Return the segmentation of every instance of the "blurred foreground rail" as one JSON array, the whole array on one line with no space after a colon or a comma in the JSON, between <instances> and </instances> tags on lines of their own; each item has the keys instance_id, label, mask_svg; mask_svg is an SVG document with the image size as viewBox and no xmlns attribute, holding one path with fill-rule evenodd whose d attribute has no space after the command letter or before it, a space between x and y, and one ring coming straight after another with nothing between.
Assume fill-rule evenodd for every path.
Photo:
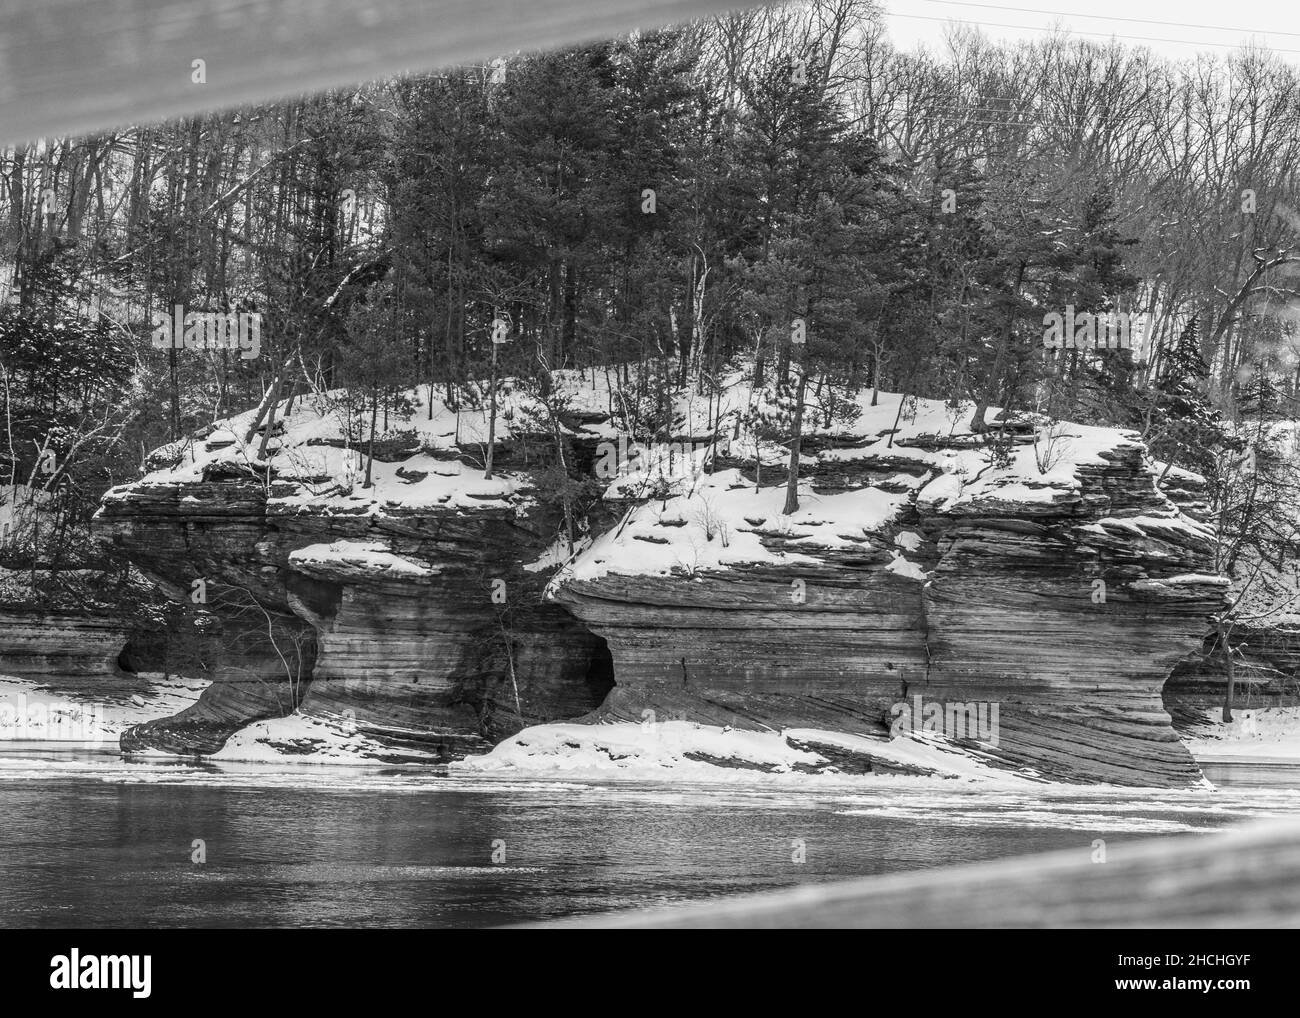
<instances>
[{"instance_id":1,"label":"blurred foreground rail","mask_svg":"<svg viewBox=\"0 0 1300 1018\"><path fill-rule=\"evenodd\" d=\"M597 928L1175 928L1300 927L1300 824L1288 821L1249 825L1229 831L1108 845L1106 863L1093 863L1090 843L1082 842L1079 849L959 866L803 886L791 889L703 901L675 907L571 918L542 925Z\"/></svg>"},{"instance_id":2,"label":"blurred foreground rail","mask_svg":"<svg viewBox=\"0 0 1300 1018\"><path fill-rule=\"evenodd\" d=\"M755 0L5 0L0 6L0 144L89 133L212 109L255 103L401 74L505 56L515 52L609 38L639 28L649 28L756 5Z\"/></svg>"}]
</instances>

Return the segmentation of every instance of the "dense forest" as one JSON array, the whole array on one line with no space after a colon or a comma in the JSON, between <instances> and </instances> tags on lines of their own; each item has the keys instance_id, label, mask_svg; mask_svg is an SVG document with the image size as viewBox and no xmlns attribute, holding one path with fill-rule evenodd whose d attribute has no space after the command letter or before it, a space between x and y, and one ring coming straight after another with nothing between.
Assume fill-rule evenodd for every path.
<instances>
[{"instance_id":1,"label":"dense forest","mask_svg":"<svg viewBox=\"0 0 1300 1018\"><path fill-rule=\"evenodd\" d=\"M421 383L451 404L482 405L497 377L525 380L546 394L557 370L611 373L628 429L649 440L671 437L670 394L686 386L708 394L739 364L785 400L773 428L796 450L807 406L834 415L837 393L872 388L968 404L974 431L994 434L1017 412L1135 428L1160 460L1218 477L1227 456L1267 468L1264 422L1294 416L1300 381L1295 332L1300 226L1300 75L1263 49L1173 63L1137 47L1054 36L1032 43L993 46L976 31L953 28L942 54L892 48L876 8L861 0L816 0L553 53L514 55L476 66L78 139L48 139L0 151L0 481L37 491L55 523L24 560L57 565L66 529L88 521L104 489L138 475L148 451L234 413L329 389L348 389L371 428ZM1132 315L1132 344L1114 348L1054 348L1043 341L1050 315ZM159 343L177 313L256 315L257 344ZM1256 513L1281 478L1219 502L1222 513ZM1277 556L1295 530L1278 522L1255 528L1258 549Z\"/></svg>"}]
</instances>

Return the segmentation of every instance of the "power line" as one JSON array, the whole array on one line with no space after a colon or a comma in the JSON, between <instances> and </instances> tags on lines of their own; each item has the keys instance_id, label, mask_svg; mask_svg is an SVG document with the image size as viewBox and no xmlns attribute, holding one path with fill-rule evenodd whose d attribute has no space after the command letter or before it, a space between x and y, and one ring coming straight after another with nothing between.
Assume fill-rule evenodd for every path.
<instances>
[{"instance_id":1,"label":"power line","mask_svg":"<svg viewBox=\"0 0 1300 1018\"><path fill-rule=\"evenodd\" d=\"M1115 38L1145 42L1159 42L1201 47L1216 47L1232 49L1240 49L1240 44L1203 42L1191 40L1136 36L1119 33L1092 32L1070 28L1065 30L1067 34L1092 36L1103 38ZM885 16L949 23L953 22L980 27L996 27L1039 32L1053 32L1057 29L1041 26L1029 26L977 21L966 19L896 13L892 13ZM1272 47L1263 47L1271 52L1296 54L1300 53L1300 49L1280 49Z\"/></svg>"},{"instance_id":2,"label":"power line","mask_svg":"<svg viewBox=\"0 0 1300 1018\"><path fill-rule=\"evenodd\" d=\"M963 126L977 126L998 128L1031 130L1036 128L1053 127L1065 130L1079 130L1084 129L1082 125L1053 121L1044 121L1040 120L1017 122L974 120L959 117L945 116L934 116L927 118L933 121Z\"/></svg>"},{"instance_id":3,"label":"power line","mask_svg":"<svg viewBox=\"0 0 1300 1018\"><path fill-rule=\"evenodd\" d=\"M976 105L963 105L945 104L940 107L949 113L1017 117L1034 117L1046 111L1041 108L1031 108L999 109Z\"/></svg>"},{"instance_id":4,"label":"power line","mask_svg":"<svg viewBox=\"0 0 1300 1018\"><path fill-rule=\"evenodd\" d=\"M1063 122L1038 120L1014 122L1008 121L972 119L958 115L935 115L928 118L938 122L945 122L965 125L1031 129L1041 127L1057 127L1067 129L1077 129L1082 125L1074 125Z\"/></svg>"},{"instance_id":5,"label":"power line","mask_svg":"<svg viewBox=\"0 0 1300 1018\"><path fill-rule=\"evenodd\" d=\"M1009 123L1016 118L1035 123L1047 123L1039 118L1045 114L1056 114L1063 113L1067 115L1072 111L1057 111L1040 108L1028 109L993 109L973 105L967 106L942 104L935 106L939 111L958 116L995 117ZM1144 117L1146 112L1142 110L1131 110L1117 118L1121 123ZM1081 121L1095 119L1092 115L1080 114ZM1118 111L1110 111L1113 116ZM1142 123L1149 122L1143 119Z\"/></svg>"},{"instance_id":6,"label":"power line","mask_svg":"<svg viewBox=\"0 0 1300 1018\"><path fill-rule=\"evenodd\" d=\"M1063 17L1077 17L1086 19L1157 25L1169 27L1199 29L1211 31L1222 31L1264 35L1282 35L1300 38L1300 32L1242 28L1238 27L1177 23L1158 20L1097 15L992 4L970 2L970 0L923 0L923 2L973 8L1003 10Z\"/></svg>"}]
</instances>

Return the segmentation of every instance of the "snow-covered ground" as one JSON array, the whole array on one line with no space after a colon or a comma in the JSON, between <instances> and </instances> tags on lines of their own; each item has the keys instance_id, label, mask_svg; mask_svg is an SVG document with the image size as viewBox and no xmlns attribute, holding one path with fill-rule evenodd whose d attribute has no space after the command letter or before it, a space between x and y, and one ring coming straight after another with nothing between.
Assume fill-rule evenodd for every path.
<instances>
[{"instance_id":1,"label":"snow-covered ground","mask_svg":"<svg viewBox=\"0 0 1300 1018\"><path fill-rule=\"evenodd\" d=\"M820 744L855 753L863 753L890 764L923 768L944 779L1025 783L1032 775L1018 775L985 764L975 756L920 737L883 740L814 729L792 729L781 732L756 732L678 721L644 723L582 724L549 724L526 729L487 752L451 765L452 773L513 774L557 777L562 775L654 780L671 776L679 780L753 781L756 773L794 776L801 782L836 773L829 758L801 746ZM882 774L863 775L863 781L881 780ZM822 774L808 774L807 768L817 768Z\"/></svg>"},{"instance_id":2,"label":"snow-covered ground","mask_svg":"<svg viewBox=\"0 0 1300 1018\"><path fill-rule=\"evenodd\" d=\"M1015 773L991 766L974 754L921 735L883 740L817 729L754 732L675 720L643 724L550 724L527 728L489 751L449 765L454 774L525 778L702 781L733 783L772 780L819 784L828 779L856 782L957 780L960 784L1038 784L1033 772ZM99 699L52 690L34 681L0 676L0 742L79 744L114 749L125 727L177 713L195 701L208 681L176 678L166 680L152 675L150 693ZM232 737L221 751L209 758L213 763L378 765L393 753L358 730L347 718L329 720L297 715L251 723ZM1204 712L1211 723L1184 740L1195 758L1202 763L1300 761L1300 707L1237 709L1233 725L1221 725L1219 708ZM934 777L922 778L877 774L857 776L839 774L830 760L805 747L811 743L870 756L885 763L933 771ZM402 750L404 760L417 761L420 753Z\"/></svg>"},{"instance_id":3,"label":"snow-covered ground","mask_svg":"<svg viewBox=\"0 0 1300 1018\"><path fill-rule=\"evenodd\" d=\"M1248 709L1234 708L1232 724L1222 725L1222 709L1217 707L1204 713L1213 726L1197 728L1194 737L1184 739L1188 748L1199 762L1286 760L1300 761L1300 707L1265 707Z\"/></svg>"},{"instance_id":4,"label":"snow-covered ground","mask_svg":"<svg viewBox=\"0 0 1300 1018\"><path fill-rule=\"evenodd\" d=\"M785 514L785 486L757 488L736 469L709 470L714 451L781 469L789 453L753 422L781 422L788 413L788 394L753 386L746 371L735 370L707 397L686 386L674 399L671 430L682 441L646 446L627 430L624 399L603 372L556 372L554 382L569 415L563 431L600 443L595 470L607 484L605 499L634 501L624 520L599 536L583 535L574 549L557 533L554 545L528 568L562 567L551 582L595 579L607 574L694 575L754 564L811 565L828 551L881 549L890 572L921 584L928 578L915 535L899 532L898 518L912 501L929 512L953 515L994 510L1000 505L1049 505L1078 496L1080 467L1106 463L1106 455L1135 445L1136 434L1113 428L1040 420L1034 444L1013 445L999 465L969 426L973 406L888 393L843 395L831 420L811 413L803 425L810 442L803 461L831 467L872 457L893 475L848 491L815 492L807 480L800 484L798 512ZM244 470L256 476L269 466L277 483L268 502L284 510L381 516L393 509L427 508L467 513L480 509L509 509L522 516L533 506L533 480L523 473L501 472L486 481L480 464L489 429L485 384L453 411L438 392L422 385L405 393L410 410L389 415L383 439L403 450L396 462L374 462L372 486L361 485L366 465L353 412L342 392L309 394L275 408L276 430L262 458L259 434L246 441L254 410L219 423L203 438L172 443L150 455L156 469L134 484L105 495L107 505L134 488L201 480L211 468ZM430 566L401 558L380 542L339 542L296 551L300 565L323 562L411 574L428 573ZM526 386L507 378L499 385L496 439L549 430L549 411ZM1206 538L1205 527L1183 515L1170 503L1167 513L1100 522L1139 532L1185 529Z\"/></svg>"},{"instance_id":5,"label":"snow-covered ground","mask_svg":"<svg viewBox=\"0 0 1300 1018\"><path fill-rule=\"evenodd\" d=\"M468 510L509 505L521 510L531 501L518 493L530 485L526 476L504 473L489 481L483 479L483 470L459 461L461 450L481 451L488 430L485 410L452 411L435 398L433 419L427 417L428 389L424 385L407 393L417 410L407 415L390 415L389 428L376 436L381 441L399 441L416 451L398 462L373 462L370 488L363 487L367 467L354 425L348 439L348 413L339 393L306 395L296 400L292 414L283 417L288 401L281 401L276 410L276 436L267 443L266 458L261 458L261 434L244 439L256 413L251 410L219 423L202 439L184 439L154 451L149 462L160 467L127 488L201 480L206 469L219 465L253 471L272 465L278 480L295 484L296 488L270 500L286 507L311 505L318 510L374 514L393 504ZM511 435L511 420L517 420L524 397L507 388L495 434L503 441ZM119 497L122 489L111 490L104 497L108 503Z\"/></svg>"},{"instance_id":6,"label":"snow-covered ground","mask_svg":"<svg viewBox=\"0 0 1300 1018\"><path fill-rule=\"evenodd\" d=\"M234 734L220 751L207 759L219 762L341 764L380 764L396 752L370 740L347 717L328 721L295 713L288 717L253 722ZM405 759L421 757L417 751L403 750L400 755ZM430 755L427 762L434 762L434 758Z\"/></svg>"},{"instance_id":7,"label":"snow-covered ground","mask_svg":"<svg viewBox=\"0 0 1300 1018\"><path fill-rule=\"evenodd\" d=\"M208 684L208 680L144 674L138 678L148 681L148 691L132 694L113 687L115 679L102 680L102 696L89 691L89 684L81 679L77 693L54 688L36 681L0 675L0 741L45 741L115 746L123 730L135 724L175 714L194 702Z\"/></svg>"}]
</instances>

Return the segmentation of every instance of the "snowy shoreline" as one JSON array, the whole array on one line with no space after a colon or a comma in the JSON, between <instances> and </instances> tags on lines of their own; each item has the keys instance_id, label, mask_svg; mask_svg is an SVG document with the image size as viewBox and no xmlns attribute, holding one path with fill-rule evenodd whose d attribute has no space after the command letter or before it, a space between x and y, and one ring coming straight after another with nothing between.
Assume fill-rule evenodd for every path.
<instances>
[{"instance_id":1,"label":"snowy shoreline","mask_svg":"<svg viewBox=\"0 0 1300 1018\"><path fill-rule=\"evenodd\" d=\"M135 724L177 713L194 703L209 684L208 680L148 673L137 676L148 689L137 691L117 685L112 677L55 683L0 674L0 747L9 742L40 742L44 743L116 746L122 731Z\"/></svg>"},{"instance_id":2,"label":"snowy shoreline","mask_svg":"<svg viewBox=\"0 0 1300 1018\"><path fill-rule=\"evenodd\" d=\"M200 759L211 764L382 767L396 764L444 768L452 775L575 779L749 781L891 780L1020 786L1045 783L1032 770L1011 771L991 765L975 753L926 737L882 739L815 729L758 732L674 720L653 723L549 724L526 728L487 752L448 764L414 753L395 759L351 724L294 715L252 723L231 738L220 752ZM94 696L57 690L34 680L0 677L0 750L21 747L116 750L119 735L128 726L175 713L196 700L208 683L204 680L152 677L151 693L104 697L110 690L99 686ZM1238 709L1233 725L1221 726L1219 709L1205 711L1204 724L1183 740L1198 763L1270 766L1300 765L1300 707ZM840 752L871 765L870 773L840 770L830 757ZM190 760L164 751L129 754L143 759Z\"/></svg>"},{"instance_id":3,"label":"snowy shoreline","mask_svg":"<svg viewBox=\"0 0 1300 1018\"><path fill-rule=\"evenodd\" d=\"M1194 736L1184 738L1184 742L1198 763L1300 764L1300 707L1280 707L1244 708L1235 708L1233 724L1224 726L1221 722L1221 708L1205 711L1207 726L1197 729Z\"/></svg>"}]
</instances>

